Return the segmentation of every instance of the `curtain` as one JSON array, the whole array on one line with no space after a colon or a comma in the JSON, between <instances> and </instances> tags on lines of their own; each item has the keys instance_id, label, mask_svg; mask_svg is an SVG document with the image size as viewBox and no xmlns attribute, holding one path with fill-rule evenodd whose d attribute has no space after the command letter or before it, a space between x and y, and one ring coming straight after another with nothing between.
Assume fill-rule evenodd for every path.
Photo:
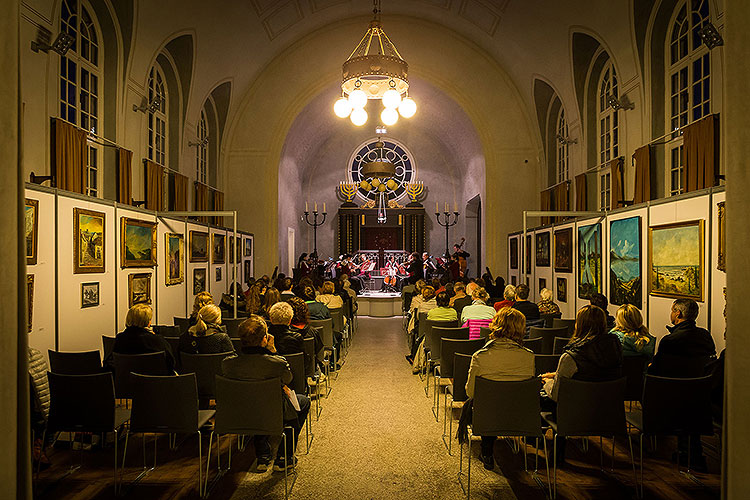
<instances>
[{"instance_id":1,"label":"curtain","mask_svg":"<svg viewBox=\"0 0 750 500\"><path fill-rule=\"evenodd\" d=\"M146 209L158 211L163 210L164 192L164 167L149 160L144 160L146 171Z\"/></svg>"},{"instance_id":2,"label":"curtain","mask_svg":"<svg viewBox=\"0 0 750 500\"><path fill-rule=\"evenodd\" d=\"M651 171L651 155L652 149L648 144L639 148L634 152L633 157L635 161L635 176L634 205L652 200L651 191L650 179Z\"/></svg>"},{"instance_id":3,"label":"curtain","mask_svg":"<svg viewBox=\"0 0 750 500\"><path fill-rule=\"evenodd\" d=\"M86 188L87 140L87 132L76 127L71 124L60 119L54 119L54 158L55 164L54 173L56 177L56 187L65 190L84 194Z\"/></svg>"},{"instance_id":4,"label":"curtain","mask_svg":"<svg viewBox=\"0 0 750 500\"><path fill-rule=\"evenodd\" d=\"M552 207L551 206L551 201L552 189L548 189L541 192L541 211L550 211ZM541 224L545 225L550 223L551 217L545 216L541 218Z\"/></svg>"},{"instance_id":5,"label":"curtain","mask_svg":"<svg viewBox=\"0 0 750 500\"><path fill-rule=\"evenodd\" d=\"M132 204L132 162L133 152L122 148L117 148L117 202L125 204Z\"/></svg>"},{"instance_id":6,"label":"curtain","mask_svg":"<svg viewBox=\"0 0 750 500\"><path fill-rule=\"evenodd\" d=\"M214 189L213 194L213 210L218 211L224 210L224 193ZM214 224L220 226L224 226L224 217L214 217Z\"/></svg>"},{"instance_id":7,"label":"curtain","mask_svg":"<svg viewBox=\"0 0 750 500\"><path fill-rule=\"evenodd\" d=\"M174 179L174 205L173 209L176 211L186 211L188 206L187 203L188 177L177 173L173 173Z\"/></svg>"},{"instance_id":8,"label":"curtain","mask_svg":"<svg viewBox=\"0 0 750 500\"><path fill-rule=\"evenodd\" d=\"M624 161L622 157L614 159L610 162L611 186L610 209L615 209L624 206L623 200L624 202L623 167Z\"/></svg>"},{"instance_id":9,"label":"curtain","mask_svg":"<svg viewBox=\"0 0 750 500\"><path fill-rule=\"evenodd\" d=\"M587 177L585 173L575 176L575 188L576 198L575 211L587 211Z\"/></svg>"},{"instance_id":10,"label":"curtain","mask_svg":"<svg viewBox=\"0 0 750 500\"><path fill-rule=\"evenodd\" d=\"M715 114L706 117L684 128L684 157L685 191L688 192L711 187L717 184L717 176L719 172L719 116Z\"/></svg>"},{"instance_id":11,"label":"curtain","mask_svg":"<svg viewBox=\"0 0 750 500\"><path fill-rule=\"evenodd\" d=\"M569 201L568 197L569 193L569 184L566 180L565 182L558 184L554 189L553 195L554 211L569 211ZM567 218L561 216L555 218L555 222L559 222Z\"/></svg>"},{"instance_id":12,"label":"curtain","mask_svg":"<svg viewBox=\"0 0 750 500\"><path fill-rule=\"evenodd\" d=\"M208 199L209 189L207 185L201 183L195 182L195 189L194 210L199 211L208 211ZM199 222L200 221L205 223L209 222L207 217L198 217Z\"/></svg>"}]
</instances>

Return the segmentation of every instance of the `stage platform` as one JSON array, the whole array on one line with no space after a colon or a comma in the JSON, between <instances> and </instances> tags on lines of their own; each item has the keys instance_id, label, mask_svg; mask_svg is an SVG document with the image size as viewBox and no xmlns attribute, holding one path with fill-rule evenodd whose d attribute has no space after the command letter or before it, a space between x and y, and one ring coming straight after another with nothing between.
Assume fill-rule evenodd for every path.
<instances>
[{"instance_id":1,"label":"stage platform","mask_svg":"<svg viewBox=\"0 0 750 500\"><path fill-rule=\"evenodd\" d=\"M400 293L380 292L365 292L357 296L358 308L358 316L382 317L391 317L402 316L402 302Z\"/></svg>"}]
</instances>

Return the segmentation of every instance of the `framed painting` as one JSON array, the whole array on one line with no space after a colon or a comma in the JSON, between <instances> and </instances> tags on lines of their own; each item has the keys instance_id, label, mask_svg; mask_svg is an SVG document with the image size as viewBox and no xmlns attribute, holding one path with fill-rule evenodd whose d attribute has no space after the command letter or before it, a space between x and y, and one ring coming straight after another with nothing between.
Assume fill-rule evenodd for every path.
<instances>
[{"instance_id":1,"label":"framed painting","mask_svg":"<svg viewBox=\"0 0 750 500\"><path fill-rule=\"evenodd\" d=\"M100 289L100 282L90 282L88 283L81 283L81 308L95 307L99 305Z\"/></svg>"},{"instance_id":2,"label":"framed painting","mask_svg":"<svg viewBox=\"0 0 750 500\"><path fill-rule=\"evenodd\" d=\"M253 238L247 236L244 240L244 256L247 257L252 257L253 243Z\"/></svg>"},{"instance_id":3,"label":"framed painting","mask_svg":"<svg viewBox=\"0 0 750 500\"><path fill-rule=\"evenodd\" d=\"M176 233L166 233L165 236L166 279L165 283L167 286L179 284L184 282L184 235Z\"/></svg>"},{"instance_id":4,"label":"framed painting","mask_svg":"<svg viewBox=\"0 0 750 500\"><path fill-rule=\"evenodd\" d=\"M588 299L596 293L601 293L603 289L602 284L602 237L601 224L598 223L590 225L578 227L578 297L582 299Z\"/></svg>"},{"instance_id":5,"label":"framed painting","mask_svg":"<svg viewBox=\"0 0 750 500\"><path fill-rule=\"evenodd\" d=\"M24 217L26 257L27 265L37 265L38 238L38 214L39 200L25 199Z\"/></svg>"},{"instance_id":6,"label":"framed painting","mask_svg":"<svg viewBox=\"0 0 750 500\"><path fill-rule=\"evenodd\" d=\"M74 274L85 273L105 273L105 213L78 208L74 208L73 241L74 247L73 254Z\"/></svg>"},{"instance_id":7,"label":"framed painting","mask_svg":"<svg viewBox=\"0 0 750 500\"><path fill-rule=\"evenodd\" d=\"M212 233L211 237L212 239L212 263L217 264L222 264L226 262L225 255L225 247L226 239L225 235L216 233Z\"/></svg>"},{"instance_id":8,"label":"framed painting","mask_svg":"<svg viewBox=\"0 0 750 500\"><path fill-rule=\"evenodd\" d=\"M540 291L546 288L547 288L546 278L539 278L538 281L538 291Z\"/></svg>"},{"instance_id":9,"label":"framed painting","mask_svg":"<svg viewBox=\"0 0 750 500\"><path fill-rule=\"evenodd\" d=\"M525 264L526 274L530 274L531 272L532 240L532 236L527 233L525 241Z\"/></svg>"},{"instance_id":10,"label":"framed painting","mask_svg":"<svg viewBox=\"0 0 750 500\"><path fill-rule=\"evenodd\" d=\"M28 320L27 329L27 333L32 333L33 309L34 287L34 274L27 274L27 285L26 289L27 307Z\"/></svg>"},{"instance_id":11,"label":"framed painting","mask_svg":"<svg viewBox=\"0 0 750 500\"><path fill-rule=\"evenodd\" d=\"M121 220L121 267L151 267L156 265L156 223L123 217Z\"/></svg>"},{"instance_id":12,"label":"framed painting","mask_svg":"<svg viewBox=\"0 0 750 500\"><path fill-rule=\"evenodd\" d=\"M129 307L139 303L151 304L151 273L136 273L128 275L128 287Z\"/></svg>"},{"instance_id":13,"label":"framed painting","mask_svg":"<svg viewBox=\"0 0 750 500\"><path fill-rule=\"evenodd\" d=\"M206 269L202 268L195 268L193 271L193 295L206 291Z\"/></svg>"},{"instance_id":14,"label":"framed painting","mask_svg":"<svg viewBox=\"0 0 750 500\"><path fill-rule=\"evenodd\" d=\"M191 263L196 262L208 262L209 258L209 236L208 232L190 230L189 235L189 241L190 249L189 260Z\"/></svg>"},{"instance_id":15,"label":"framed painting","mask_svg":"<svg viewBox=\"0 0 750 500\"><path fill-rule=\"evenodd\" d=\"M717 204L718 208L718 257L717 269L726 273L726 220L725 203L723 201Z\"/></svg>"},{"instance_id":16,"label":"framed painting","mask_svg":"<svg viewBox=\"0 0 750 500\"><path fill-rule=\"evenodd\" d=\"M558 277L556 281L556 285L557 299L558 302L567 303L567 279Z\"/></svg>"},{"instance_id":17,"label":"framed painting","mask_svg":"<svg viewBox=\"0 0 750 500\"><path fill-rule=\"evenodd\" d=\"M573 271L572 260L572 227L554 231L554 246L555 250L554 261L554 270L560 272L567 272L569 273Z\"/></svg>"},{"instance_id":18,"label":"framed painting","mask_svg":"<svg viewBox=\"0 0 750 500\"><path fill-rule=\"evenodd\" d=\"M550 231L535 234L536 267L550 267Z\"/></svg>"},{"instance_id":19,"label":"framed painting","mask_svg":"<svg viewBox=\"0 0 750 500\"><path fill-rule=\"evenodd\" d=\"M245 260L244 263L243 275L245 283L247 283L248 279L253 276L252 275L252 261L250 260Z\"/></svg>"},{"instance_id":20,"label":"framed painting","mask_svg":"<svg viewBox=\"0 0 750 500\"><path fill-rule=\"evenodd\" d=\"M511 275L511 284L515 286L517 285L517 278L514 274L512 277Z\"/></svg>"},{"instance_id":21,"label":"framed painting","mask_svg":"<svg viewBox=\"0 0 750 500\"><path fill-rule=\"evenodd\" d=\"M700 302L703 301L703 290L704 226L704 220L697 220L649 227L649 291L650 295L674 298L690 298Z\"/></svg>"},{"instance_id":22,"label":"framed painting","mask_svg":"<svg viewBox=\"0 0 750 500\"><path fill-rule=\"evenodd\" d=\"M218 281L222 281L222 269L221 267L217 267L215 271L215 281L220 282Z\"/></svg>"},{"instance_id":23,"label":"framed painting","mask_svg":"<svg viewBox=\"0 0 750 500\"><path fill-rule=\"evenodd\" d=\"M609 273L610 277L609 298L611 303L617 305L631 304L641 308L642 304L641 248L641 220L640 216L623 219L610 222L610 268Z\"/></svg>"},{"instance_id":24,"label":"framed painting","mask_svg":"<svg viewBox=\"0 0 750 500\"><path fill-rule=\"evenodd\" d=\"M510 267L510 269L518 269L518 257L519 259L518 244L519 240L515 237L509 239Z\"/></svg>"},{"instance_id":25,"label":"framed painting","mask_svg":"<svg viewBox=\"0 0 750 500\"><path fill-rule=\"evenodd\" d=\"M234 263L234 253L233 246L235 243L235 239L232 234L229 238L229 244L227 248L229 255L229 263ZM241 245L242 239L239 235L236 240L236 254L238 257L238 262L242 262L242 249Z\"/></svg>"}]
</instances>

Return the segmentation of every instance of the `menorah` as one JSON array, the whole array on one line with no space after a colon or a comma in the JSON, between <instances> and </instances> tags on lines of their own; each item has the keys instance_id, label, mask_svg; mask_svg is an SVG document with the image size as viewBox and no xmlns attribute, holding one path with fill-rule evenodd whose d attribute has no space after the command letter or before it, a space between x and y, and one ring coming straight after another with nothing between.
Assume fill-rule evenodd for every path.
<instances>
[{"instance_id":1,"label":"menorah","mask_svg":"<svg viewBox=\"0 0 750 500\"><path fill-rule=\"evenodd\" d=\"M449 205L447 202L445 205L445 210L442 214L444 216L444 220L442 223L440 218L441 214L439 210L438 204L436 201L436 211L435 213L438 224L445 228L445 242L446 246L445 253L446 259L450 255L449 246L449 228L457 223L459 213L457 210L457 205L454 204L454 210L452 214L454 217L451 223L451 214L449 211Z\"/></svg>"},{"instance_id":2,"label":"menorah","mask_svg":"<svg viewBox=\"0 0 750 500\"><path fill-rule=\"evenodd\" d=\"M409 197L411 201L409 205L412 206L421 206L420 201L422 200L425 193L425 187L423 181L414 181L416 182L406 183L406 193Z\"/></svg>"},{"instance_id":3,"label":"menorah","mask_svg":"<svg viewBox=\"0 0 750 500\"><path fill-rule=\"evenodd\" d=\"M353 200L357 192L357 185L351 182L341 181L338 186L338 190L341 196L345 198L344 206L350 206L354 205Z\"/></svg>"}]
</instances>

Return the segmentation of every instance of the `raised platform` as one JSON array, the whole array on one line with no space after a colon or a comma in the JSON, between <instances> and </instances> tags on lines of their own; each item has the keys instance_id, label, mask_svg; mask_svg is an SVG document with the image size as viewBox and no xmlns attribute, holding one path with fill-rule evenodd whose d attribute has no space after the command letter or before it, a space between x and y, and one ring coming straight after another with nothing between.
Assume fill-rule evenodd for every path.
<instances>
[{"instance_id":1,"label":"raised platform","mask_svg":"<svg viewBox=\"0 0 750 500\"><path fill-rule=\"evenodd\" d=\"M393 317L402 315L402 302L400 293L378 292L366 292L357 296L358 310L357 314L361 316L380 317Z\"/></svg>"}]
</instances>

